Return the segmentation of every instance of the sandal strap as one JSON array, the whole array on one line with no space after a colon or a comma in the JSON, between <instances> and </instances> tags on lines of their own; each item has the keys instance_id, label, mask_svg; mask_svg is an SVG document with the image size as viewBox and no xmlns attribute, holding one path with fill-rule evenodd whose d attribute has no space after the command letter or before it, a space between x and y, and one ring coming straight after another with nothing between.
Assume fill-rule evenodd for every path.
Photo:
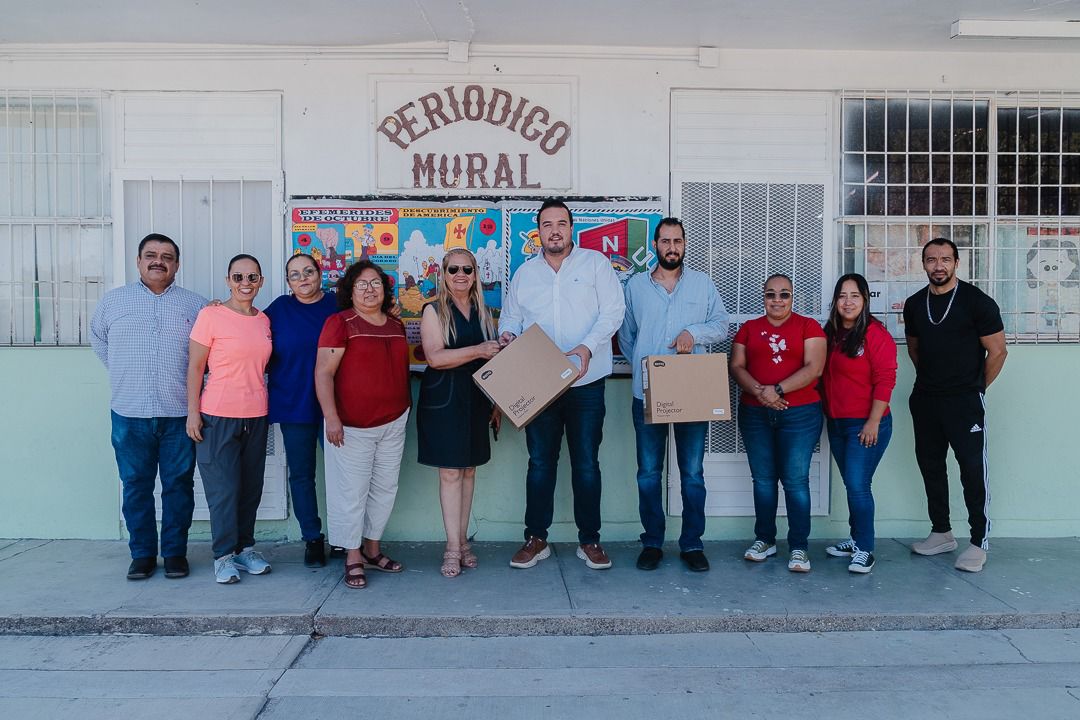
<instances>
[{"instance_id":1,"label":"sandal strap","mask_svg":"<svg viewBox=\"0 0 1080 720\"><path fill-rule=\"evenodd\" d=\"M357 588L366 586L366 576L364 570L364 564L362 563L345 564L345 570L344 577L346 584Z\"/></svg>"},{"instance_id":2,"label":"sandal strap","mask_svg":"<svg viewBox=\"0 0 1080 720\"><path fill-rule=\"evenodd\" d=\"M372 557L367 556L361 549L361 556L365 563L375 566L382 570L393 569L400 564L381 552Z\"/></svg>"}]
</instances>

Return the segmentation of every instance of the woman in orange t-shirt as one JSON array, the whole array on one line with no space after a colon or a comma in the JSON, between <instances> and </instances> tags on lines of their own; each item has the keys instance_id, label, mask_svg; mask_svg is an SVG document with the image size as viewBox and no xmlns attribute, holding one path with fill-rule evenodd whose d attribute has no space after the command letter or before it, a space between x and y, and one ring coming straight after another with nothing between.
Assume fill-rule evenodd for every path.
<instances>
[{"instance_id":1,"label":"woman in orange t-shirt","mask_svg":"<svg viewBox=\"0 0 1080 720\"><path fill-rule=\"evenodd\" d=\"M228 301L202 309L190 333L189 349L187 434L196 442L196 457L210 514L216 582L224 584L239 582L239 570L257 575L270 572L270 564L253 548L256 516L262 494L268 429L267 418L268 401L264 372L272 350L270 320L252 304L264 282L258 259L242 253L230 261L226 281L231 293ZM204 387L203 378L208 366L210 371Z\"/></svg>"}]
</instances>

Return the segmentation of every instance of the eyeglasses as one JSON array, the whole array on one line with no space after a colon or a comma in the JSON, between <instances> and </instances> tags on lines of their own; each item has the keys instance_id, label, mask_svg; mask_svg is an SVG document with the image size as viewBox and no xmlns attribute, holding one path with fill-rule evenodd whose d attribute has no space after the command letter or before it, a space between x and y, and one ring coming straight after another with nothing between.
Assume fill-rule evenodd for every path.
<instances>
[{"instance_id":1,"label":"eyeglasses","mask_svg":"<svg viewBox=\"0 0 1080 720\"><path fill-rule=\"evenodd\" d=\"M290 281L297 281L303 278L309 278L316 275L320 272L313 267L309 266L302 271L293 271L287 274L287 279Z\"/></svg>"},{"instance_id":2,"label":"eyeglasses","mask_svg":"<svg viewBox=\"0 0 1080 720\"><path fill-rule=\"evenodd\" d=\"M465 266L452 265L448 265L446 269L447 274L452 275L456 275L460 271L467 275L471 275L475 269L471 265Z\"/></svg>"},{"instance_id":3,"label":"eyeglasses","mask_svg":"<svg viewBox=\"0 0 1080 720\"><path fill-rule=\"evenodd\" d=\"M778 298L782 300L790 300L792 297L792 292L788 291L782 291L778 292L770 290L763 293L766 300L774 300Z\"/></svg>"},{"instance_id":4,"label":"eyeglasses","mask_svg":"<svg viewBox=\"0 0 1080 720\"><path fill-rule=\"evenodd\" d=\"M249 283L256 283L261 278L261 274L257 273L249 273L245 275L241 273L232 273L231 278L233 282L238 284L242 282L246 279Z\"/></svg>"},{"instance_id":5,"label":"eyeglasses","mask_svg":"<svg viewBox=\"0 0 1080 720\"><path fill-rule=\"evenodd\" d=\"M383 282L379 279L367 280L359 279L355 281L354 287L354 291L358 290L377 289L383 287Z\"/></svg>"}]
</instances>

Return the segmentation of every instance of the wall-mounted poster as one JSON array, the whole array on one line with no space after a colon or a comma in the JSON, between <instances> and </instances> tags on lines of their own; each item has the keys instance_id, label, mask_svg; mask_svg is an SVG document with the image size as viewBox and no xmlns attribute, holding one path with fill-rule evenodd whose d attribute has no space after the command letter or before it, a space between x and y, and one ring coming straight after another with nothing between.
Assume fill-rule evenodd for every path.
<instances>
[{"instance_id":1,"label":"wall-mounted poster","mask_svg":"<svg viewBox=\"0 0 1080 720\"><path fill-rule=\"evenodd\" d=\"M1080 335L1080 227L1024 225L1018 224L999 227L998 267L1000 275L1013 281L1001 284L997 294L1002 308L1008 333L1035 337L1039 335L1073 337Z\"/></svg>"},{"instance_id":2,"label":"wall-mounted poster","mask_svg":"<svg viewBox=\"0 0 1080 720\"><path fill-rule=\"evenodd\" d=\"M352 262L366 258L381 266L391 279L409 341L411 358L416 368L424 364L419 327L423 306L434 299L440 279L441 263L446 250L455 247L466 247L476 256L486 302L497 318L502 302L506 263L500 228L501 214L492 203L468 202L461 204L425 203L353 203L335 200L332 204L294 200L292 206L292 255L303 252L312 255L321 266L324 288L331 289Z\"/></svg>"},{"instance_id":3,"label":"wall-mounted poster","mask_svg":"<svg viewBox=\"0 0 1080 720\"><path fill-rule=\"evenodd\" d=\"M303 252L313 256L322 269L323 287L330 290L353 262L366 258L380 265L391 278L406 329L414 369L422 369L424 361L419 329L423 306L434 299L439 283L443 256L450 247L465 247L475 254L486 302L498 319L509 277L521 264L537 256L540 248L535 215L541 202L509 201L498 202L462 200L444 203L401 200L387 201L355 201L294 198L291 203L292 255ZM652 234L663 215L659 201L568 201L574 215L574 242L580 246L595 249L607 256L623 284L636 272L650 268L655 259L650 250ZM619 353L616 345L616 374L629 374L629 366Z\"/></svg>"}]
</instances>

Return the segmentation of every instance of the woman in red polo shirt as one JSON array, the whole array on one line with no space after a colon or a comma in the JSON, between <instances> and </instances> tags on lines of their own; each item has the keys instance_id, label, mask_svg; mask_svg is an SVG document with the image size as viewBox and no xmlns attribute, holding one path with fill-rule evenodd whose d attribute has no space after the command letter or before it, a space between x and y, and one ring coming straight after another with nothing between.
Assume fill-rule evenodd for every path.
<instances>
[{"instance_id":1,"label":"woman in red polo shirt","mask_svg":"<svg viewBox=\"0 0 1080 720\"><path fill-rule=\"evenodd\" d=\"M388 314L393 301L391 282L384 270L368 260L353 263L338 283L336 294L341 311L327 319L319 339L315 374L316 392L324 415L325 459L328 531L330 544L346 548L345 584L355 590L366 587L365 567L395 574L404 567L381 552L380 539L395 501L411 398L409 384L409 353L403 323Z\"/></svg>"},{"instance_id":2,"label":"woman in red polo shirt","mask_svg":"<svg viewBox=\"0 0 1080 720\"><path fill-rule=\"evenodd\" d=\"M810 522L809 467L822 427L821 401L816 386L824 365L826 344L824 334L816 321L792 312L793 285L787 275L773 274L764 284L765 315L742 324L734 340L730 365L732 375L742 390L738 421L752 474L756 516L755 541L744 554L744 559L759 562L776 553L776 516L779 480L784 488L788 519L789 571L808 572L811 565L807 553Z\"/></svg>"},{"instance_id":3,"label":"woman in red polo shirt","mask_svg":"<svg viewBox=\"0 0 1080 720\"><path fill-rule=\"evenodd\" d=\"M892 425L889 403L896 382L897 356L896 344L885 326L869 313L869 286L862 275L853 273L842 276L836 283L831 310L825 328L828 348L825 368L822 380L830 446L846 488L849 508L850 537L825 549L830 556L850 558L849 572L868 573L874 566L874 501L871 491L872 477L891 439Z\"/></svg>"}]
</instances>

